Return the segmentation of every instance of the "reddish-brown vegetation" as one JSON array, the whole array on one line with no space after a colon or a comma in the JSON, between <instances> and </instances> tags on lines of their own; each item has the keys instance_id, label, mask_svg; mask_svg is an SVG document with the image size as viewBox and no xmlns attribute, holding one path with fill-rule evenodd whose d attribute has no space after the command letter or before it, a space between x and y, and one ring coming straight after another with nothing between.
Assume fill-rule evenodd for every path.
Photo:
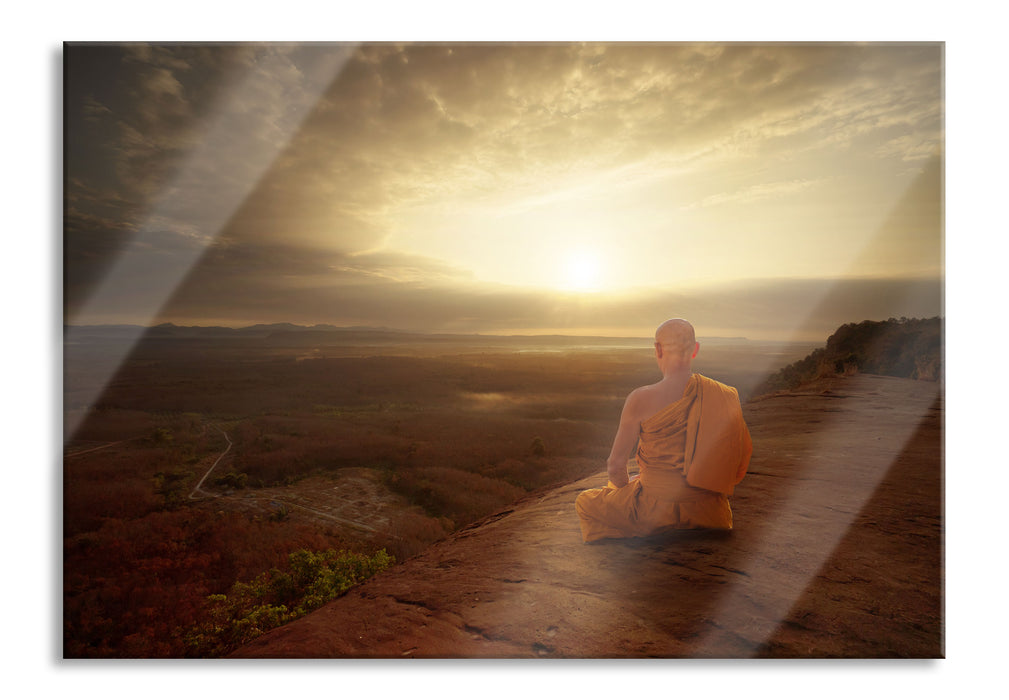
<instances>
[{"instance_id":1,"label":"reddish-brown vegetation","mask_svg":"<svg viewBox=\"0 0 1009 700\"><path fill-rule=\"evenodd\" d=\"M294 550L348 549L368 553L384 548L402 561L451 531L510 503L530 491L598 472L607 454L626 391L656 378L649 350L570 350L550 353L480 352L441 346L439 354L386 349L386 355L354 357L348 347L310 359L297 359L304 351L176 341L142 343L92 406L76 406L76 385L89 379L86 355L69 355L65 381L67 409L86 416L67 444L64 465L64 654L69 657L133 657L184 656L186 632L206 622L211 611L208 597L285 563ZM709 347L709 368L702 363L696 368L731 383L753 385L766 366L761 357L732 346L723 353ZM223 457L196 494L195 485L223 453ZM809 349L792 347L792 360Z\"/></svg>"}]
</instances>

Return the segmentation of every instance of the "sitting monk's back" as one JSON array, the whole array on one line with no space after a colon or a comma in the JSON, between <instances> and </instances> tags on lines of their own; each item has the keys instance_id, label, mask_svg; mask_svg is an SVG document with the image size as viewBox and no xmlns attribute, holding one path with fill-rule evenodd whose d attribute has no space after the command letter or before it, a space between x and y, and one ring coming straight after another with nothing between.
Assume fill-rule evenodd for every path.
<instances>
[{"instance_id":1,"label":"sitting monk's back","mask_svg":"<svg viewBox=\"0 0 1009 700\"><path fill-rule=\"evenodd\" d=\"M661 406L656 410L651 412L641 421L635 459L643 485L664 490L672 489L670 496L687 486L683 472L687 438L687 420L691 407L696 399L696 375L691 375L679 398Z\"/></svg>"},{"instance_id":2,"label":"sitting monk's back","mask_svg":"<svg viewBox=\"0 0 1009 700\"><path fill-rule=\"evenodd\" d=\"M743 420L736 391L731 387L699 374L692 374L681 397L641 422L636 453L636 461L643 485L651 487L686 484L729 496L744 474L752 449L748 431Z\"/></svg>"},{"instance_id":3,"label":"sitting monk's back","mask_svg":"<svg viewBox=\"0 0 1009 700\"><path fill-rule=\"evenodd\" d=\"M655 352L663 380L631 391L627 398L607 466L610 479L606 487L582 492L575 501L585 542L612 537L644 536L666 529L693 528L732 528L732 516L727 497L745 473L753 447L742 414L737 392L732 387L690 371L690 364L699 347L689 323L678 318L665 322L656 333ZM627 463L633 447L640 477L629 481Z\"/></svg>"}]
</instances>

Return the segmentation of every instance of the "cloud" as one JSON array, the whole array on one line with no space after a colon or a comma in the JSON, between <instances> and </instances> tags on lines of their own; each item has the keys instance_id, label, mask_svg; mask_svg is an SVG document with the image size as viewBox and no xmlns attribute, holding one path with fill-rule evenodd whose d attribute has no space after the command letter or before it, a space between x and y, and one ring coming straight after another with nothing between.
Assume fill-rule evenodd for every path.
<instances>
[{"instance_id":1,"label":"cloud","mask_svg":"<svg viewBox=\"0 0 1009 700\"><path fill-rule=\"evenodd\" d=\"M104 47L86 47L73 50L74 73L99 74L110 64L124 66L122 82L112 96L120 100L119 107L108 101L117 128L103 148L88 153L86 148L74 153L67 166L70 180L81 183L102 179L110 169L118 179L108 185L122 193L123 212L143 210L143 220L132 239L120 250L88 300L71 299L69 305L85 314L102 315L107 307L121 308L123 297L143 298L147 306L137 317L141 323L152 317L202 253L203 247L216 237L287 142L339 66L343 52L328 51L301 57L311 65L304 72L291 65L292 50L282 46L222 47L220 59L188 81L178 76L217 54L200 46L164 47L129 46L110 56ZM76 99L70 108L68 135L75 142L102 135L80 115ZM243 69L224 82L223 97L210 86L234 65Z\"/></svg>"},{"instance_id":2,"label":"cloud","mask_svg":"<svg viewBox=\"0 0 1009 700\"><path fill-rule=\"evenodd\" d=\"M673 316L686 316L708 335L736 334L759 338L821 339L843 323L894 317L929 317L942 314L942 279L934 277L751 280L728 284L643 290L630 294L564 294L476 283L462 272L423 258L381 253L320 259L305 251L266 249L218 252L219 259L205 261L163 310L163 319L186 323L206 317L234 325L268 322L329 323L340 325L378 325L425 332L554 332L562 328L646 336L660 320Z\"/></svg>"},{"instance_id":3,"label":"cloud","mask_svg":"<svg viewBox=\"0 0 1009 700\"><path fill-rule=\"evenodd\" d=\"M823 183L824 179L816 180L803 179L780 182L762 183L754 185L732 192L723 192L705 197L698 202L687 205L681 208L688 209L697 207L720 206L728 204L747 204L767 199L792 195Z\"/></svg>"},{"instance_id":4,"label":"cloud","mask_svg":"<svg viewBox=\"0 0 1009 700\"><path fill-rule=\"evenodd\" d=\"M118 47L79 45L69 47L70 79L89 92L68 103L68 140L72 145L89 144L101 146L70 160L68 170L81 182L100 180L114 172L116 192L138 209L152 209L158 201L182 189L186 196L177 198L172 211L161 212L190 222L215 210L228 191L242 186L245 173L258 173L271 162L276 149L283 147L332 76L319 68L332 65L341 48L307 49L282 45L175 45L153 46L137 44ZM102 99L93 94L96 90L105 92ZM263 153L271 160L262 164ZM99 116L102 124L91 124Z\"/></svg>"},{"instance_id":5,"label":"cloud","mask_svg":"<svg viewBox=\"0 0 1009 700\"><path fill-rule=\"evenodd\" d=\"M541 234L509 231L542 213L560 215L571 211L612 212L597 222L623 244L635 229L634 212L648 212L655 236L679 224L671 213L681 206L696 215L687 224L725 223L713 215L731 204L756 205L821 191L826 183L859 177L867 163L920 164L941 140L940 45L621 44L194 45L71 46L68 52L68 174L67 261L73 305L132 235L149 232L144 244L157 251L135 267L144 270L214 240L169 307L196 318L200 310L239 317L330 312L367 323L366 317L420 319L431 324L532 327L617 321L631 306L541 301L536 294L480 285L457 251L478 249L482 234L529 242ZM814 227L797 218L780 222L783 240ZM855 203L864 193L846 184L837 191ZM690 265L710 263L698 242ZM648 302L639 315L643 321L656 308ZM885 259L874 272L885 277Z\"/></svg>"},{"instance_id":6,"label":"cloud","mask_svg":"<svg viewBox=\"0 0 1009 700\"><path fill-rule=\"evenodd\" d=\"M777 158L827 146L837 148L875 132L892 139L893 127L914 120L916 150L937 143L940 102L931 83L938 83L939 61L923 71L913 59L924 51L920 47L635 45L463 46L380 47L354 62L354 76L343 75L328 97L332 112L339 112L345 79L352 87L348 96L359 123L335 135L345 161L370 166L358 187L369 188L380 182L388 204L407 207L436 198L508 191L533 195L545 180L561 180L587 172L624 169L631 163L698 164L698 160L761 155L773 146ZM879 156L902 155L891 148L878 151ZM456 141L444 137L455 130L460 135Z\"/></svg>"},{"instance_id":7,"label":"cloud","mask_svg":"<svg viewBox=\"0 0 1009 700\"><path fill-rule=\"evenodd\" d=\"M439 259L413 255L391 251L376 251L345 256L331 265L331 269L340 276L353 277L364 280L373 279L397 283L405 283L424 286L434 286L447 283L458 283L472 280L472 272L453 266Z\"/></svg>"}]
</instances>

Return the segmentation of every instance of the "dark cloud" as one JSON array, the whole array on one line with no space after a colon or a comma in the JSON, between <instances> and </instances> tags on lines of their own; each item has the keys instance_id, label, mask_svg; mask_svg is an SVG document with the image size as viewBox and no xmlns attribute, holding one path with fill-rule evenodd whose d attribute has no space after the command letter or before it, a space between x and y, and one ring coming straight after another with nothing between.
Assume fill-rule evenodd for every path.
<instances>
[{"instance_id":1,"label":"dark cloud","mask_svg":"<svg viewBox=\"0 0 1009 700\"><path fill-rule=\"evenodd\" d=\"M112 45L70 44L66 51L67 175L88 184L96 182L115 187L118 196L141 208L149 208L172 186L187 186L191 193L207 192L212 195L251 165L264 146L283 146L300 122L302 113L311 107L334 74L344 47L302 47L279 45L152 45L136 44ZM189 166L185 183L176 182L180 169ZM193 151L203 149L202 160L194 162Z\"/></svg>"},{"instance_id":2,"label":"dark cloud","mask_svg":"<svg viewBox=\"0 0 1009 700\"><path fill-rule=\"evenodd\" d=\"M346 53L337 46L314 52L282 45L168 46L125 45L121 46L72 45L67 48L67 142L68 217L94 224L103 219L103 228L93 225L83 246L75 240L66 246L65 266L87 265L80 261L98 250L118 249L109 258L101 285L68 284L68 313L83 309L97 318L107 314L109 308L122 306L122 298L146 299L150 305L136 316L141 323L151 318L211 241L218 235L289 140L336 72ZM72 221L65 234L72 239L78 235ZM132 231L127 242L121 234Z\"/></svg>"}]
</instances>

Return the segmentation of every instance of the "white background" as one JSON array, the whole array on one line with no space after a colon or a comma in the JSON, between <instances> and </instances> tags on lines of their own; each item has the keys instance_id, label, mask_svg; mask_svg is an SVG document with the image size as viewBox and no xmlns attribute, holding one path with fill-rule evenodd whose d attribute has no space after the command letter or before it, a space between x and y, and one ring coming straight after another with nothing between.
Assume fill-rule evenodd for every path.
<instances>
[{"instance_id":1,"label":"white background","mask_svg":"<svg viewBox=\"0 0 1009 700\"><path fill-rule=\"evenodd\" d=\"M1006 451L1001 444L1006 362L1004 246L1006 185L1004 27L991 2L715 2L678 7L676 3L519 0L507 3L406 1L364 3L324 2L200 2L140 3L134 2L47 3L5 8L2 115L4 154L0 169L5 214L3 269L5 491L3 508L4 564L0 634L5 686L18 695L118 698L151 697L411 697L509 698L515 695L564 698L711 695L730 697L947 697L998 686L1005 643L1004 526ZM942 41L946 43L947 446L946 451L946 660L907 662L829 661L475 662L85 662L61 660L61 442L61 245L62 41L270 40L366 41L373 40L621 40Z\"/></svg>"}]
</instances>

